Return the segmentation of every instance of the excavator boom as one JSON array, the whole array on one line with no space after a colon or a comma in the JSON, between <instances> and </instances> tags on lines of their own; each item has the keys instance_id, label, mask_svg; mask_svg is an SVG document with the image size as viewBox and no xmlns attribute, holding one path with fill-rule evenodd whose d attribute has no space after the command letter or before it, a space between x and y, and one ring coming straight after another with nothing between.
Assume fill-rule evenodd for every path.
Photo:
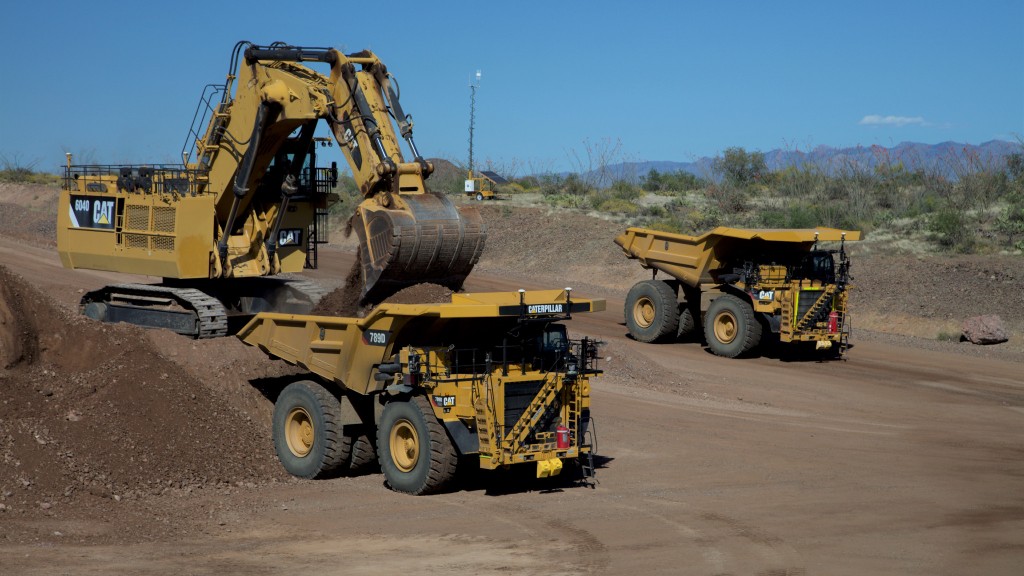
<instances>
[{"instance_id":1,"label":"excavator boom","mask_svg":"<svg viewBox=\"0 0 1024 576\"><path fill-rule=\"evenodd\" d=\"M314 60L330 64L331 70L327 85L332 99L326 119L348 162L364 198L353 217L352 228L358 236L364 300L377 301L402 288L416 283L431 282L458 290L481 255L486 237L486 229L478 213L474 209L459 210L446 196L428 191L426 181L434 167L420 156L413 137L413 122L402 108L391 78L384 64L370 51L347 55L335 50L288 47L250 47L245 50L245 61L251 65ZM405 162L392 119L398 124L400 134L412 153L413 161Z\"/></svg>"},{"instance_id":2,"label":"excavator boom","mask_svg":"<svg viewBox=\"0 0 1024 576\"><path fill-rule=\"evenodd\" d=\"M300 62L316 61L330 64L330 76L311 83L328 97L323 115L347 160L364 199L353 216L352 229L357 233L363 286L361 295L364 300L378 301L397 290L416 283L432 282L458 290L482 253L487 232L476 210L459 211L446 196L428 191L426 181L434 167L421 157L414 141L411 117L404 113L386 66L370 51L347 55L336 50L287 46L249 46L244 50L244 65L255 70L277 66L294 67ZM400 134L412 152L413 160L406 163L392 119L398 124ZM263 99L264 105L274 98L269 96ZM259 128L258 119L254 139Z\"/></svg>"}]
</instances>

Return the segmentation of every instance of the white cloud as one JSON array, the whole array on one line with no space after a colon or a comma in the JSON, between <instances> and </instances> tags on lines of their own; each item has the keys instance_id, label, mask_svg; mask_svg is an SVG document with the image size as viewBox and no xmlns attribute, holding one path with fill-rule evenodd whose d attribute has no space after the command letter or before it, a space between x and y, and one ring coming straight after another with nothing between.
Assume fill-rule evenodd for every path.
<instances>
[{"instance_id":1,"label":"white cloud","mask_svg":"<svg viewBox=\"0 0 1024 576\"><path fill-rule=\"evenodd\" d=\"M900 127L908 125L926 125L924 118L920 116L911 117L890 115L886 116L876 115L867 115L862 118L859 123L861 125L872 125L876 126L883 125L888 125Z\"/></svg>"}]
</instances>

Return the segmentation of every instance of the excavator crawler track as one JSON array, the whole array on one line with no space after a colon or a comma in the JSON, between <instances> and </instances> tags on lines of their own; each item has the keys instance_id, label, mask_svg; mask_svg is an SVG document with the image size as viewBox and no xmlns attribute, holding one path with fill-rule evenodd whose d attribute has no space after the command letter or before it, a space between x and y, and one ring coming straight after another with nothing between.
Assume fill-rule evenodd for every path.
<instances>
[{"instance_id":1,"label":"excavator crawler track","mask_svg":"<svg viewBox=\"0 0 1024 576\"><path fill-rule=\"evenodd\" d=\"M80 306L83 315L106 322L126 322L147 327L167 328L179 333L199 339L227 336L227 312L219 300L195 288L174 287L140 284L117 284L84 294Z\"/></svg>"}]
</instances>

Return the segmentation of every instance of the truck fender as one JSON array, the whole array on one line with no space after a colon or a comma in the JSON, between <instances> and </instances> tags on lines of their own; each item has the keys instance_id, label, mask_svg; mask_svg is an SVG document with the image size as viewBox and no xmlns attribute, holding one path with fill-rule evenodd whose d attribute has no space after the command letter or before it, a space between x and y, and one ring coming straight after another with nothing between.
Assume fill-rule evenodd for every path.
<instances>
[{"instance_id":1,"label":"truck fender","mask_svg":"<svg viewBox=\"0 0 1024 576\"><path fill-rule=\"evenodd\" d=\"M448 421L442 421L460 456L461 455L474 454L479 452L479 439L478 435L470 431L466 425L459 419Z\"/></svg>"}]
</instances>

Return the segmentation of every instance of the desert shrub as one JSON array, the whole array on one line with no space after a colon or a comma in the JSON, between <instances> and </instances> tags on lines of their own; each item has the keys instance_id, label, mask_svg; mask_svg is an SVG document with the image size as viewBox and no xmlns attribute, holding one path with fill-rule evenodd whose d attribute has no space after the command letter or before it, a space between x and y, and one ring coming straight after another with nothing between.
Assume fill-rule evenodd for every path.
<instances>
[{"instance_id":1,"label":"desert shrub","mask_svg":"<svg viewBox=\"0 0 1024 576\"><path fill-rule=\"evenodd\" d=\"M27 164L23 164L17 156L9 157L5 155L0 155L0 182L5 182L25 184L32 184L55 185L61 181L59 175L36 171L35 166L38 162L34 162Z\"/></svg>"},{"instance_id":2,"label":"desert shrub","mask_svg":"<svg viewBox=\"0 0 1024 576\"><path fill-rule=\"evenodd\" d=\"M1006 239L1006 245L1018 249L1024 249L1024 198L1014 196L1009 201L1006 206L1002 211L996 223L996 230L1001 234L1005 235Z\"/></svg>"},{"instance_id":3,"label":"desert shrub","mask_svg":"<svg viewBox=\"0 0 1024 576\"><path fill-rule=\"evenodd\" d=\"M650 218L657 219L666 217L669 213L663 206L657 205L650 205L648 206L640 206L640 215Z\"/></svg>"},{"instance_id":4,"label":"desert shrub","mask_svg":"<svg viewBox=\"0 0 1024 576\"><path fill-rule=\"evenodd\" d=\"M539 177L537 187L542 194L546 196L551 196L560 194L562 191L563 178L561 176L554 174L547 174Z\"/></svg>"},{"instance_id":5,"label":"desert shrub","mask_svg":"<svg viewBox=\"0 0 1024 576\"><path fill-rule=\"evenodd\" d=\"M595 207L598 211L605 213L615 213L629 215L637 215L640 210L638 206L628 200L620 198L610 198L603 201Z\"/></svg>"},{"instance_id":6,"label":"desert shrub","mask_svg":"<svg viewBox=\"0 0 1024 576\"><path fill-rule=\"evenodd\" d=\"M1006 170L1010 178L1016 181L1024 179L1024 153L1016 152L1008 155L1005 160Z\"/></svg>"},{"instance_id":7,"label":"desert shrub","mask_svg":"<svg viewBox=\"0 0 1024 576\"><path fill-rule=\"evenodd\" d=\"M758 212L757 219L758 226L769 228L782 228L786 229L799 228L811 228L821 225L833 225L829 223L822 223L814 207L796 203L793 203L783 207L769 207Z\"/></svg>"},{"instance_id":8,"label":"desert shrub","mask_svg":"<svg viewBox=\"0 0 1024 576\"><path fill-rule=\"evenodd\" d=\"M673 233L682 233L684 229L684 224L676 218L670 217L666 218L662 218L652 221L647 227L654 230Z\"/></svg>"},{"instance_id":9,"label":"desert shrub","mask_svg":"<svg viewBox=\"0 0 1024 576\"><path fill-rule=\"evenodd\" d=\"M976 236L973 229L969 227L963 212L954 207L947 206L935 213L929 222L929 230L941 248L962 253L969 253L973 250L976 243Z\"/></svg>"},{"instance_id":10,"label":"desert shrub","mask_svg":"<svg viewBox=\"0 0 1024 576\"><path fill-rule=\"evenodd\" d=\"M643 195L643 191L639 187L624 180L616 180L608 190L613 198L631 201L639 199Z\"/></svg>"},{"instance_id":11,"label":"desert shrub","mask_svg":"<svg viewBox=\"0 0 1024 576\"><path fill-rule=\"evenodd\" d=\"M714 174L723 183L742 188L753 184L763 178L768 172L764 154L760 152L747 152L743 147L729 147L721 155L712 160L712 170Z\"/></svg>"},{"instance_id":12,"label":"desert shrub","mask_svg":"<svg viewBox=\"0 0 1024 576\"><path fill-rule=\"evenodd\" d=\"M525 191L534 191L541 188L541 177L533 175L515 179L515 182Z\"/></svg>"},{"instance_id":13,"label":"desert shrub","mask_svg":"<svg viewBox=\"0 0 1024 576\"><path fill-rule=\"evenodd\" d=\"M660 173L655 169L652 168L646 176L642 177L641 186L644 191L659 193L666 192L682 192L692 190L698 190L704 188L708 183L706 180L683 170L679 170L674 172Z\"/></svg>"},{"instance_id":14,"label":"desert shrub","mask_svg":"<svg viewBox=\"0 0 1024 576\"><path fill-rule=\"evenodd\" d=\"M803 167L790 166L775 173L772 179L773 187L780 196L800 198L813 196L828 185L829 179L822 172L812 165L802 166Z\"/></svg>"},{"instance_id":15,"label":"desert shrub","mask_svg":"<svg viewBox=\"0 0 1024 576\"><path fill-rule=\"evenodd\" d=\"M595 191L589 195L591 207L601 212L618 213L634 215L639 214L639 208L634 202L644 194L640 188L623 180L615 181L610 187L601 190Z\"/></svg>"},{"instance_id":16,"label":"desert shrub","mask_svg":"<svg viewBox=\"0 0 1024 576\"><path fill-rule=\"evenodd\" d=\"M593 187L586 181L577 174L571 173L563 179L561 188L563 193L572 196L584 196L593 191Z\"/></svg>"},{"instance_id":17,"label":"desert shrub","mask_svg":"<svg viewBox=\"0 0 1024 576\"><path fill-rule=\"evenodd\" d=\"M515 181L495 185L495 192L500 195L506 195L522 193L527 190L519 183Z\"/></svg>"},{"instance_id":18,"label":"desert shrub","mask_svg":"<svg viewBox=\"0 0 1024 576\"><path fill-rule=\"evenodd\" d=\"M338 216L344 219L348 219L354 212L356 207L363 198L354 179L351 175L342 173L339 175L337 184L332 190L336 196L333 203L328 206L328 213L333 216Z\"/></svg>"},{"instance_id":19,"label":"desert shrub","mask_svg":"<svg viewBox=\"0 0 1024 576\"><path fill-rule=\"evenodd\" d=\"M967 173L957 181L958 192L961 197L967 200L966 204L984 209L988 208L996 201L1007 196L1010 191L1010 180L1006 172L986 171Z\"/></svg>"},{"instance_id":20,"label":"desert shrub","mask_svg":"<svg viewBox=\"0 0 1024 576\"><path fill-rule=\"evenodd\" d=\"M746 190L738 186L723 182L719 184L710 184L704 191L708 200L724 214L733 214L745 211L747 207L748 197Z\"/></svg>"}]
</instances>

